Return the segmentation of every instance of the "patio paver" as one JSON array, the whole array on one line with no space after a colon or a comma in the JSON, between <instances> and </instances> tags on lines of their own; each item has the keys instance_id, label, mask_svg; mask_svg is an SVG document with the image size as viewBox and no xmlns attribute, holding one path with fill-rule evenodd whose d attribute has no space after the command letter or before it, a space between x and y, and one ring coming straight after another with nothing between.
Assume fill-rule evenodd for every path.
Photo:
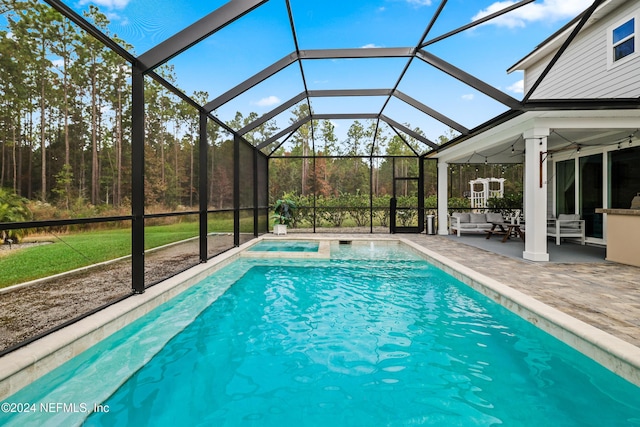
<instances>
[{"instance_id":1,"label":"patio paver","mask_svg":"<svg viewBox=\"0 0 640 427\"><path fill-rule=\"evenodd\" d=\"M600 264L588 263L535 263L511 258L466 245L442 236L408 235L403 237L450 258L539 300L574 317L609 333L640 348L640 268L609 262Z\"/></svg>"}]
</instances>

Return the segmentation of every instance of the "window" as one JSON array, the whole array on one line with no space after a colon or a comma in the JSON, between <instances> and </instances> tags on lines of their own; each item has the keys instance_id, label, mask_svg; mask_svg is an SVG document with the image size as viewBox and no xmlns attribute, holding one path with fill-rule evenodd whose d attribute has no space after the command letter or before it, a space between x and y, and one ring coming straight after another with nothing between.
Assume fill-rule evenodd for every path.
<instances>
[{"instance_id":1,"label":"window","mask_svg":"<svg viewBox=\"0 0 640 427\"><path fill-rule=\"evenodd\" d=\"M557 206L556 211L557 214L572 214L576 213L575 180L575 160L568 160L566 161L556 162L556 202Z\"/></svg>"},{"instance_id":2,"label":"window","mask_svg":"<svg viewBox=\"0 0 640 427\"><path fill-rule=\"evenodd\" d=\"M613 62L615 62L632 54L635 52L635 18L632 18L621 25L613 29L612 34Z\"/></svg>"},{"instance_id":3,"label":"window","mask_svg":"<svg viewBox=\"0 0 640 427\"><path fill-rule=\"evenodd\" d=\"M626 149L609 152L609 208L617 208L628 209L631 205L633 198L640 190L640 146Z\"/></svg>"},{"instance_id":4,"label":"window","mask_svg":"<svg viewBox=\"0 0 640 427\"><path fill-rule=\"evenodd\" d=\"M603 202L603 154L597 154L579 158L579 212L583 220L585 220L585 233L587 237L603 238L603 214L596 213L596 209L604 207Z\"/></svg>"}]
</instances>

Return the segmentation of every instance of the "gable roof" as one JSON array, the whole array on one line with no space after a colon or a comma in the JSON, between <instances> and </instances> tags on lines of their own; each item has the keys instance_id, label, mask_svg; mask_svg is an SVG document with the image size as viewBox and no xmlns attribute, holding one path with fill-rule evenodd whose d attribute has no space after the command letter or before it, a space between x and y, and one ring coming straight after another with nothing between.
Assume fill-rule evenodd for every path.
<instances>
[{"instance_id":1,"label":"gable roof","mask_svg":"<svg viewBox=\"0 0 640 427\"><path fill-rule=\"evenodd\" d=\"M546 39L532 51L513 65L507 69L507 73L526 69L532 64L550 55L559 49L569 36L575 27L583 17L586 11L584 11ZM582 31L594 25L607 15L625 3L627 0L606 0L594 11L582 29Z\"/></svg>"}]
</instances>

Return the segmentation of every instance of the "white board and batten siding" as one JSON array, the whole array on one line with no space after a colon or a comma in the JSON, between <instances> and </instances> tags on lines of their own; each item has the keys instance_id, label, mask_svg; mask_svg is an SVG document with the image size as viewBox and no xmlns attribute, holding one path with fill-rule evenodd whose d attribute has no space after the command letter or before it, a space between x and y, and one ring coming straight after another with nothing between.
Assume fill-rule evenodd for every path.
<instances>
[{"instance_id":1,"label":"white board and batten siding","mask_svg":"<svg viewBox=\"0 0 640 427\"><path fill-rule=\"evenodd\" d=\"M532 100L539 99L611 98L627 98L640 97L640 35L638 30L640 26L640 1L630 1L625 3L582 31L573 41L531 97ZM617 26L634 17L636 21L635 46L633 57L618 64L611 65L607 55L610 48L609 33ZM525 94L531 88L553 57L554 51L539 61L525 68Z\"/></svg>"}]
</instances>

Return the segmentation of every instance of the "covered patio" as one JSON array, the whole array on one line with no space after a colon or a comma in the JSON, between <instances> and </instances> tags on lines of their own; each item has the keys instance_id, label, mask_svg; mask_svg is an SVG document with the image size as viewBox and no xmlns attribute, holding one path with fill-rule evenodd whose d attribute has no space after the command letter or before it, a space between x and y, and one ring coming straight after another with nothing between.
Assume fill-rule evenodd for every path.
<instances>
[{"instance_id":1,"label":"covered patio","mask_svg":"<svg viewBox=\"0 0 640 427\"><path fill-rule=\"evenodd\" d=\"M582 245L571 242L564 243L561 245L555 245L553 240L549 240L548 247L549 261L543 264L591 263L596 264L604 264L609 263L606 259L606 247L599 245ZM507 241L503 243L501 238L495 237L487 239L485 235L475 234L463 234L459 237L455 235L451 234L444 237L451 241L465 245L494 253L498 255L520 260L527 262L531 262L522 258L522 254L525 248L525 243L517 237L510 237Z\"/></svg>"},{"instance_id":2,"label":"covered patio","mask_svg":"<svg viewBox=\"0 0 640 427\"><path fill-rule=\"evenodd\" d=\"M595 209L608 206L604 194L611 185L608 177L602 177L608 161L599 159L598 167L588 176L581 159L589 159L590 155L600 156L616 151L637 147L638 110L611 109L607 110L571 110L567 103L566 110L535 111L527 112L477 135L444 148L431 157L438 159L439 176L439 189L446 192L449 165L484 162L501 164L524 163L524 218L526 225L527 239L520 254L522 258L533 261L553 261L551 257L553 242L547 239L547 220L559 213L579 213L587 222L587 244L606 246L606 219L596 214ZM557 172L557 164L564 162L579 171L569 174L570 184L564 194L562 187L564 177ZM446 221L439 221L438 232L441 236L449 234ZM440 219L448 214L447 206L441 203L438 212ZM589 191L591 203L599 206L585 206L584 199ZM583 183L576 185L574 181L577 175ZM615 101L621 109L624 101ZM440 196L441 201L447 200Z\"/></svg>"}]
</instances>

